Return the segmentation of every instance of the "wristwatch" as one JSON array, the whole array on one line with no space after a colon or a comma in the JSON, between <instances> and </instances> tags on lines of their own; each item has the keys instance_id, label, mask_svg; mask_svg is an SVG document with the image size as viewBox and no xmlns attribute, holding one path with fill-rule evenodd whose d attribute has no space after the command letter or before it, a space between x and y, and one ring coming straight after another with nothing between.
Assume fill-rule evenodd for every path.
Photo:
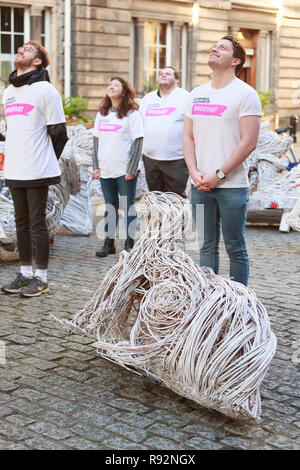
<instances>
[{"instance_id":1,"label":"wristwatch","mask_svg":"<svg viewBox=\"0 0 300 470\"><path fill-rule=\"evenodd\" d=\"M216 172L217 177L222 180L223 180L227 177L226 176L222 170L221 169L217 169Z\"/></svg>"}]
</instances>

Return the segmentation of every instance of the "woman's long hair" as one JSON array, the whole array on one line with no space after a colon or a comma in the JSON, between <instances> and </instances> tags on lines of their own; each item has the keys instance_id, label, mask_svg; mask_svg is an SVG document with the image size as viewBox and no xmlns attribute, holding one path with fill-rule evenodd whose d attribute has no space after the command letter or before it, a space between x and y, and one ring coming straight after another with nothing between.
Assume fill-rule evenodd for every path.
<instances>
[{"instance_id":1,"label":"woman's long hair","mask_svg":"<svg viewBox=\"0 0 300 470\"><path fill-rule=\"evenodd\" d=\"M130 110L139 110L139 104L135 100L135 92L133 86L125 79L119 76L115 76L110 79L110 84L112 80L117 80L121 83L122 87L122 94L123 92L122 100L119 106L117 115L119 119L121 119L126 116ZM99 110L101 115L107 116L112 105L111 99L110 99L107 94L101 102Z\"/></svg>"}]
</instances>

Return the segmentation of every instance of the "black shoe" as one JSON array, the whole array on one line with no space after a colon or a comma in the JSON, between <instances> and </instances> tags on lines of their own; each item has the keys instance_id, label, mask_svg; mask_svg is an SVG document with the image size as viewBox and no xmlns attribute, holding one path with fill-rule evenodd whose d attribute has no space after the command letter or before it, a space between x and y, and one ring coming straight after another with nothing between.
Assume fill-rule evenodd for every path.
<instances>
[{"instance_id":1,"label":"black shoe","mask_svg":"<svg viewBox=\"0 0 300 470\"><path fill-rule=\"evenodd\" d=\"M20 296L27 297L34 297L39 296L45 293L49 293L49 291L48 284L45 282L39 277L34 276L31 280L31 282L20 290Z\"/></svg>"},{"instance_id":2,"label":"black shoe","mask_svg":"<svg viewBox=\"0 0 300 470\"><path fill-rule=\"evenodd\" d=\"M31 282L32 278L29 278L24 276L20 273L18 273L15 279L15 280L10 283L3 286L2 289L3 292L12 294L16 294L20 293L21 289L26 286Z\"/></svg>"},{"instance_id":3,"label":"black shoe","mask_svg":"<svg viewBox=\"0 0 300 470\"><path fill-rule=\"evenodd\" d=\"M99 257L105 257L110 254L116 254L115 241L114 239L110 239L107 237L101 250L96 252L96 256Z\"/></svg>"},{"instance_id":4,"label":"black shoe","mask_svg":"<svg viewBox=\"0 0 300 470\"><path fill-rule=\"evenodd\" d=\"M126 238L124 249L129 253L133 247L134 245L134 239L130 238L132 237L127 237L127 240Z\"/></svg>"}]
</instances>

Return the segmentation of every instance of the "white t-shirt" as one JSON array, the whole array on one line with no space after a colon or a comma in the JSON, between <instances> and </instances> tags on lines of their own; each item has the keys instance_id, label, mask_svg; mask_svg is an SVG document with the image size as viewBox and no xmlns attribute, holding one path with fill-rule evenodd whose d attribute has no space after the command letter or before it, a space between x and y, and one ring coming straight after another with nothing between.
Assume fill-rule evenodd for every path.
<instances>
[{"instance_id":1,"label":"white t-shirt","mask_svg":"<svg viewBox=\"0 0 300 470\"><path fill-rule=\"evenodd\" d=\"M254 89L236 77L230 84L221 89L216 89L212 87L210 82L204 85L197 87L191 91L186 116L193 120L193 132L196 152L197 168L200 172L207 174L214 172L228 159L241 140L240 134L239 121L241 117L253 115L262 116L261 105L258 95ZM248 174L248 160L246 159L243 163L230 172L223 181L217 187L228 188L249 187Z\"/></svg>"},{"instance_id":2,"label":"white t-shirt","mask_svg":"<svg viewBox=\"0 0 300 470\"><path fill-rule=\"evenodd\" d=\"M5 152L5 158L4 175L6 179L19 180L31 180L55 177L61 174L50 136L47 132L47 125L57 124L65 122L65 118L63 110L61 97L53 85L46 81L43 81L19 87L15 87L11 85L6 89L3 96L7 125L7 130Z\"/></svg>"},{"instance_id":3,"label":"white t-shirt","mask_svg":"<svg viewBox=\"0 0 300 470\"><path fill-rule=\"evenodd\" d=\"M117 178L126 174L127 166L129 159L129 155L132 143L136 139L144 136L142 119L139 112L135 110L130 111L127 116L121 119L117 118L117 112L110 110L107 116L103 116L98 111L95 121L93 135L99 138L98 151L98 156L101 178Z\"/></svg>"},{"instance_id":4,"label":"white t-shirt","mask_svg":"<svg viewBox=\"0 0 300 470\"><path fill-rule=\"evenodd\" d=\"M145 135L144 139L143 154L155 160L176 160L184 158L182 146L182 137L185 111L188 103L189 96L189 92L177 86L170 94L165 97L158 96L157 90L149 93L142 99L140 108L143 118Z\"/></svg>"}]
</instances>

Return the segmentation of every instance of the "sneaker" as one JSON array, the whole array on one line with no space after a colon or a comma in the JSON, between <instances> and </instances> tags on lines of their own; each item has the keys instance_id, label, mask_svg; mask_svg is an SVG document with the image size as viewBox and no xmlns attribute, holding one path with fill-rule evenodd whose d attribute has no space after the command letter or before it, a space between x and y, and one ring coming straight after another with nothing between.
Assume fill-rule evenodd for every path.
<instances>
[{"instance_id":1,"label":"sneaker","mask_svg":"<svg viewBox=\"0 0 300 470\"><path fill-rule=\"evenodd\" d=\"M27 297L35 297L45 293L49 293L49 291L48 284L45 282L39 277L36 276L31 279L31 282L20 290L20 296Z\"/></svg>"},{"instance_id":2,"label":"sneaker","mask_svg":"<svg viewBox=\"0 0 300 470\"><path fill-rule=\"evenodd\" d=\"M32 278L29 278L24 276L20 273L19 272L16 276L15 280L14 280L10 283L3 286L2 289L3 292L12 294L16 294L20 293L21 289L26 286L31 282Z\"/></svg>"},{"instance_id":3,"label":"sneaker","mask_svg":"<svg viewBox=\"0 0 300 470\"><path fill-rule=\"evenodd\" d=\"M96 256L99 257L105 257L109 255L110 254L116 254L115 241L114 239L110 239L107 237L101 250L96 252Z\"/></svg>"},{"instance_id":4,"label":"sneaker","mask_svg":"<svg viewBox=\"0 0 300 470\"><path fill-rule=\"evenodd\" d=\"M133 247L134 245L134 239L130 238L132 237L127 237L127 240L126 238L124 249L129 253Z\"/></svg>"}]
</instances>

